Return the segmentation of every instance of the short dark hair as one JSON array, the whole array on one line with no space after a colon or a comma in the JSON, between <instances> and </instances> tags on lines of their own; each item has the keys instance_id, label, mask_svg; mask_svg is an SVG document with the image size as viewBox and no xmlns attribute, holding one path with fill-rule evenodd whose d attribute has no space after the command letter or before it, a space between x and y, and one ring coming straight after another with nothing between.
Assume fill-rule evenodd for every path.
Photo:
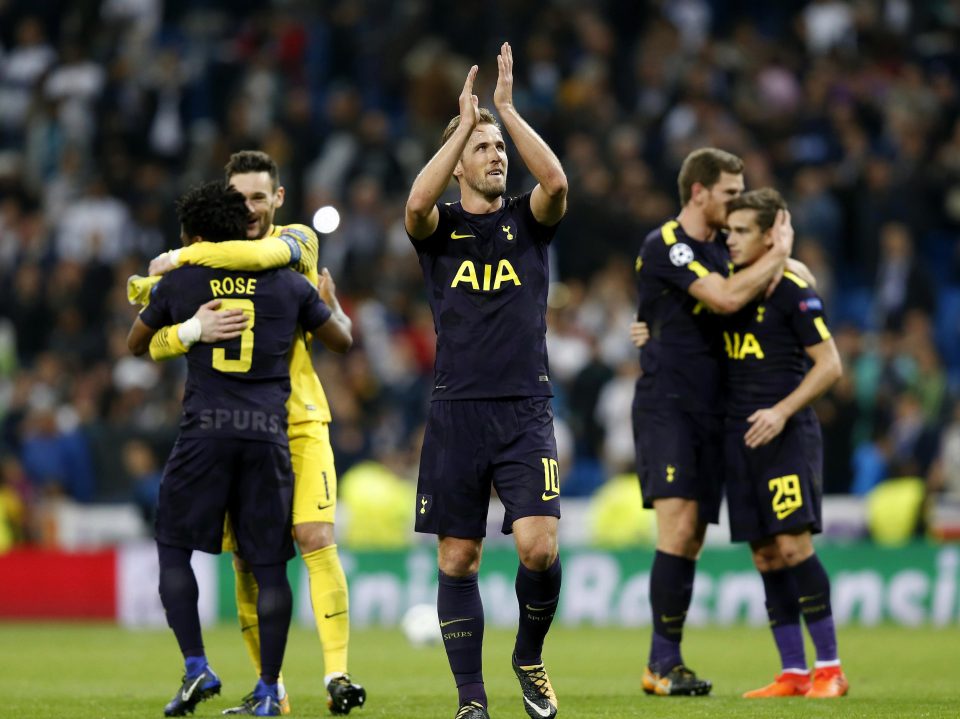
<instances>
[{"instance_id":1,"label":"short dark hair","mask_svg":"<svg viewBox=\"0 0 960 719\"><path fill-rule=\"evenodd\" d=\"M762 188L746 192L726 202L726 213L728 217L734 211L746 209L754 210L756 214L756 221L761 232L765 232L773 226L778 210L787 210L787 204L778 191L772 188Z\"/></svg>"},{"instance_id":2,"label":"short dark hair","mask_svg":"<svg viewBox=\"0 0 960 719\"><path fill-rule=\"evenodd\" d=\"M272 188L275 192L279 186L279 171L276 163L266 152L250 150L244 150L231 155L229 160L225 167L225 177L227 184L234 175L249 173L267 172L271 179Z\"/></svg>"},{"instance_id":3,"label":"short dark hair","mask_svg":"<svg viewBox=\"0 0 960 719\"><path fill-rule=\"evenodd\" d=\"M678 178L678 184L681 206L685 206L691 200L693 184L698 183L708 188L714 185L720 178L722 172L738 175L743 173L744 165L742 159L731 153L715 148L701 148L690 153L683 161Z\"/></svg>"},{"instance_id":4,"label":"short dark hair","mask_svg":"<svg viewBox=\"0 0 960 719\"><path fill-rule=\"evenodd\" d=\"M461 120L460 115L455 115L449 122L442 134L440 146L443 146L454 133L459 126ZM499 129L500 125L496 118L490 110L481 106L479 109L479 120L478 124L490 124Z\"/></svg>"},{"instance_id":5,"label":"short dark hair","mask_svg":"<svg viewBox=\"0 0 960 719\"><path fill-rule=\"evenodd\" d=\"M217 242L228 240L246 239L247 225L250 216L243 194L221 182L211 182L191 188L175 204L183 231L190 238L198 236L207 241Z\"/></svg>"}]
</instances>

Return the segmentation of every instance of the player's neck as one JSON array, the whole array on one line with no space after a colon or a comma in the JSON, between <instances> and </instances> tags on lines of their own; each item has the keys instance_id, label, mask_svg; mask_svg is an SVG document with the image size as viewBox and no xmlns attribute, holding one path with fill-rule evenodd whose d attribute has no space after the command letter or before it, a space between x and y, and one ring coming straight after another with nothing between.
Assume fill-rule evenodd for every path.
<instances>
[{"instance_id":1,"label":"player's neck","mask_svg":"<svg viewBox=\"0 0 960 719\"><path fill-rule=\"evenodd\" d=\"M685 206L677 216L677 220L686 235L692 239L707 242L712 242L716 237L717 230L709 225L704 215L699 209L689 206Z\"/></svg>"},{"instance_id":2,"label":"player's neck","mask_svg":"<svg viewBox=\"0 0 960 719\"><path fill-rule=\"evenodd\" d=\"M473 214L486 214L499 210L503 203L503 196L488 197L472 191L461 191L461 206L467 212Z\"/></svg>"}]
</instances>

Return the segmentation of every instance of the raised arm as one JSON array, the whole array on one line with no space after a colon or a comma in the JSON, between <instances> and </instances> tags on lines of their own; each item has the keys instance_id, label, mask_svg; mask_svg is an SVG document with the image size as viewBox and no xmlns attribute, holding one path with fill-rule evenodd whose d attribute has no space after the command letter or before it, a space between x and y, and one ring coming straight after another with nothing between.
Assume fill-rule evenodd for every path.
<instances>
[{"instance_id":1,"label":"raised arm","mask_svg":"<svg viewBox=\"0 0 960 719\"><path fill-rule=\"evenodd\" d=\"M538 183L531 196L531 211L538 222L544 225L551 226L559 222L565 213L568 187L567 179L558 158L546 143L520 115L513 104L513 55L509 43L504 42L497 58L498 70L498 80L494 95L494 104L507 132L514 143L521 158Z\"/></svg>"},{"instance_id":2,"label":"raised arm","mask_svg":"<svg viewBox=\"0 0 960 719\"><path fill-rule=\"evenodd\" d=\"M751 265L738 271L731 276L725 277L715 272L709 272L701 266L702 274L688 288L688 292L712 311L721 314L730 314L736 312L764 291L775 277L782 273L793 244L793 232L789 212L779 210L774 226L774 244L767 252Z\"/></svg>"},{"instance_id":3,"label":"raised arm","mask_svg":"<svg viewBox=\"0 0 960 719\"><path fill-rule=\"evenodd\" d=\"M435 231L439 222L439 213L436 204L448 185L454 170L472 133L479 121L479 104L477 96L473 94L473 83L479 68L474 64L469 71L459 98L460 114L460 122L454 133L423 168L413 183L405 208L405 226L408 233L415 239L425 239Z\"/></svg>"}]
</instances>

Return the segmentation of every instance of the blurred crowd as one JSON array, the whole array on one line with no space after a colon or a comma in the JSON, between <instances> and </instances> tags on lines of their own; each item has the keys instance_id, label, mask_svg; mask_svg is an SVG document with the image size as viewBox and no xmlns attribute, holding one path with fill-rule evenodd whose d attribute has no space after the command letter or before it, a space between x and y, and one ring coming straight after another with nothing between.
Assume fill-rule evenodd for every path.
<instances>
[{"instance_id":1,"label":"blurred crowd","mask_svg":"<svg viewBox=\"0 0 960 719\"><path fill-rule=\"evenodd\" d=\"M634 465L630 407L638 366L626 329L635 311L633 260L644 235L678 210L676 177L681 159L697 146L720 146L745 158L747 188L773 185L788 197L797 234L795 253L816 275L847 373L817 406L826 439L825 491L862 494L891 477L921 477L934 494L960 498L960 97L960 1L790 0L775 3L744 0L483 0L325 0L117 0L0 2L0 524L11 541L37 535L28 511L46 496L67 496L79 502L135 501L150 515L164 459L175 437L185 366L129 357L124 338L136 311L126 302L125 279L179 240L173 201L188 186L219 177L231 151L264 149L278 161L287 199L277 221L309 223L318 207L334 204L341 216L339 228L321 237L321 264L330 269L355 327L358 346L343 359L317 352L316 364L332 405L334 446L340 473L371 459L403 479L415 479L421 429L430 389L435 336L416 257L402 228L403 207L411 180L435 149L471 63L480 64L476 93L489 106L496 77L496 51L505 38L514 45L517 107L561 157L570 182L570 205L553 247L548 339L566 495L585 495ZM534 183L514 155L508 189L521 193Z\"/></svg>"}]
</instances>

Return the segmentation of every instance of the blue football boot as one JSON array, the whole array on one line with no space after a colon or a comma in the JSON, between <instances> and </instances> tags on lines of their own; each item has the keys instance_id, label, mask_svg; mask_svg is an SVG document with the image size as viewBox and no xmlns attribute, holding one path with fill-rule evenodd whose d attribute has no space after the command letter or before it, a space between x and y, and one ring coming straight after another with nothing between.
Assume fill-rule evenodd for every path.
<instances>
[{"instance_id":1,"label":"blue football boot","mask_svg":"<svg viewBox=\"0 0 960 719\"><path fill-rule=\"evenodd\" d=\"M192 676L184 675L181 688L164 708L164 715L168 717L183 716L193 713L196 705L202 701L219 694L221 689L221 682L219 678L207 664L198 674Z\"/></svg>"}]
</instances>

